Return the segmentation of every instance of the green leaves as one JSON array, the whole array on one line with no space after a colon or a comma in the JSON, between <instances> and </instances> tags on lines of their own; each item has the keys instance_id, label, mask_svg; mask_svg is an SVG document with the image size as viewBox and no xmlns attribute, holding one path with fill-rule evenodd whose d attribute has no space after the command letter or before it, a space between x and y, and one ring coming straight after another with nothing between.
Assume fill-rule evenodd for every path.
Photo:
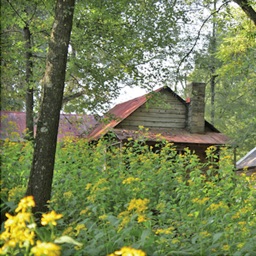
<instances>
[{"instance_id":1,"label":"green leaves","mask_svg":"<svg viewBox=\"0 0 256 256\"><path fill-rule=\"evenodd\" d=\"M68 236L63 236L56 238L54 241L54 243L61 244L65 243L75 245L80 247L84 244L78 242L72 238Z\"/></svg>"},{"instance_id":2,"label":"green leaves","mask_svg":"<svg viewBox=\"0 0 256 256\"><path fill-rule=\"evenodd\" d=\"M102 141L96 146L89 145L83 140L74 140L70 138L59 144L57 152L52 197L49 207L62 214L64 219L59 223L57 236L62 238L56 241L61 244L66 255L79 255L87 253L91 256L96 255L106 255L126 245L141 249L151 255L168 255L171 251L175 255L218 255L222 254L239 255L255 252L254 238L256 225L254 216L256 207L255 179L234 174L232 159L229 153L224 148L221 154L219 167L215 160L216 152L213 147L207 150L208 159L207 163L200 163L198 157L194 155L187 149L184 154L178 154L173 145L162 142L161 153L156 154L141 141L130 141L129 148L111 147L107 141ZM22 194L16 187L26 184L26 180L20 170L28 167L26 155L30 155L31 147L13 147L12 141L4 144L4 151L2 169L7 171L2 172L2 191L1 198L8 200L8 190L10 199L17 202ZM76 251L66 243L80 246ZM14 203L8 202L6 206L13 208ZM22 154L26 158L19 160ZM16 179L9 179L13 175ZM68 238L74 238L75 242Z\"/></svg>"}]
</instances>

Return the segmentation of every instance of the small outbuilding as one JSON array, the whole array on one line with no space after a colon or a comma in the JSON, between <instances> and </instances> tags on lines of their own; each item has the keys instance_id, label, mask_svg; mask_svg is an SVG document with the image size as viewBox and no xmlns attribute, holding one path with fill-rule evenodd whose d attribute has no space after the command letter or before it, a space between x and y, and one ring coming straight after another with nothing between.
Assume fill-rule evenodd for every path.
<instances>
[{"instance_id":1,"label":"small outbuilding","mask_svg":"<svg viewBox=\"0 0 256 256\"><path fill-rule=\"evenodd\" d=\"M205 83L193 83L189 86L190 92L190 98L186 101L168 87L163 87L153 92L117 105L108 112L105 116L105 121L96 126L88 136L89 141L96 141L111 132L119 143L124 144L131 138L136 139L142 132L141 126L146 131L143 135L149 145L154 147L159 142L159 138L172 142L176 147L178 151L182 151L187 147L198 155L203 162L206 156L205 151L210 146L214 146L218 147L228 144L229 138L204 119L205 109Z\"/></svg>"},{"instance_id":2,"label":"small outbuilding","mask_svg":"<svg viewBox=\"0 0 256 256\"><path fill-rule=\"evenodd\" d=\"M238 161L237 160L236 166L238 174L245 173L248 175L253 175L251 174L256 173L256 147L255 147L243 157Z\"/></svg>"}]
</instances>

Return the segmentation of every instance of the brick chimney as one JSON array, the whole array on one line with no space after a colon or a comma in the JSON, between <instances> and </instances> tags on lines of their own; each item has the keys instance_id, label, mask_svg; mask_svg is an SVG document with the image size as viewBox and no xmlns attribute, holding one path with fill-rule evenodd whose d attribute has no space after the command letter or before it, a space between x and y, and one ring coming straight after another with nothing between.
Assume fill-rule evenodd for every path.
<instances>
[{"instance_id":1,"label":"brick chimney","mask_svg":"<svg viewBox=\"0 0 256 256\"><path fill-rule=\"evenodd\" d=\"M204 117L205 111L205 88L206 84L205 83L201 83L193 82L193 83L189 85L190 97L190 102L188 105L188 130L192 133L204 133L205 131L205 121Z\"/></svg>"}]
</instances>

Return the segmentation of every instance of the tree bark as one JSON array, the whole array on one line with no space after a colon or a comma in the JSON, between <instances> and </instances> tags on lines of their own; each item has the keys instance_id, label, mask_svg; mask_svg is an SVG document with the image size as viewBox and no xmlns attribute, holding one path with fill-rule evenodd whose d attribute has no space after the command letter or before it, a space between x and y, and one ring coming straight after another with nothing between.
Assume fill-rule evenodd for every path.
<instances>
[{"instance_id":1,"label":"tree bark","mask_svg":"<svg viewBox=\"0 0 256 256\"><path fill-rule=\"evenodd\" d=\"M41 105L37 127L32 165L27 190L26 195L33 195L36 203L34 210L35 213L40 213L48 211L47 202L51 197L51 192L54 166L57 138L60 112L62 104L66 69L68 48L72 26L73 15L75 4L75 0L57 0L56 2L55 17L52 29L46 63L46 68L42 84L43 86L43 92Z\"/></svg>"},{"instance_id":2,"label":"tree bark","mask_svg":"<svg viewBox=\"0 0 256 256\"><path fill-rule=\"evenodd\" d=\"M211 75L210 83L211 87L211 124L214 125L215 121L215 98L216 76L216 56L215 58L217 45L216 26L216 10L217 10L216 6L217 4L217 0L214 0L213 5L213 11L212 30L212 34L210 44L211 62L210 66L211 65L210 69Z\"/></svg>"},{"instance_id":3,"label":"tree bark","mask_svg":"<svg viewBox=\"0 0 256 256\"><path fill-rule=\"evenodd\" d=\"M254 23L256 27L256 12L253 8L248 1L249 0L234 0L234 2L238 4L250 19L254 22Z\"/></svg>"},{"instance_id":4,"label":"tree bark","mask_svg":"<svg viewBox=\"0 0 256 256\"><path fill-rule=\"evenodd\" d=\"M33 139L34 137L34 122L33 115L34 95L33 97L34 91L33 93L32 78L33 75L32 70L33 66L32 59L32 52L31 37L31 33L28 25L26 25L23 30L24 34L25 46L26 51L25 55L26 63L26 79L25 77L27 87L26 90L26 138L29 139Z\"/></svg>"}]
</instances>

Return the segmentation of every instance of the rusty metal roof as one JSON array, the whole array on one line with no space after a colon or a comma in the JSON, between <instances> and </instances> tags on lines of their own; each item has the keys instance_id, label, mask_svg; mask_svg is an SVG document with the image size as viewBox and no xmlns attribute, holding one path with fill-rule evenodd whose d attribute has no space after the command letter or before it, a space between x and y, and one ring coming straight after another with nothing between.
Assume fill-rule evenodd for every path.
<instances>
[{"instance_id":1,"label":"rusty metal roof","mask_svg":"<svg viewBox=\"0 0 256 256\"><path fill-rule=\"evenodd\" d=\"M177 143L194 144L220 145L227 143L229 139L224 134L215 132L207 132L203 134L192 134L187 131L188 130L182 129L179 130L175 129L170 129L168 132L159 130L149 131L144 131L146 132L139 131L119 129L114 129L113 131L117 138L121 140L126 140L130 138L136 139L141 137L144 138L149 141L158 141L165 140L169 142Z\"/></svg>"},{"instance_id":2,"label":"rusty metal roof","mask_svg":"<svg viewBox=\"0 0 256 256\"><path fill-rule=\"evenodd\" d=\"M105 116L106 123L104 120L90 133L88 137L93 140L97 139L106 133L113 128L137 109L147 101L146 95L144 95L134 99L118 104L115 106L110 110L108 112Z\"/></svg>"},{"instance_id":3,"label":"rusty metal roof","mask_svg":"<svg viewBox=\"0 0 256 256\"><path fill-rule=\"evenodd\" d=\"M60 120L58 134L58 138L59 140L66 136L81 136L84 134L88 134L89 131L95 126L97 122L92 115L86 115L64 114L60 114ZM10 138L14 139L18 139L23 138L26 126L26 112L4 111L0 111L1 118L0 135L0 139Z\"/></svg>"},{"instance_id":4,"label":"rusty metal roof","mask_svg":"<svg viewBox=\"0 0 256 256\"><path fill-rule=\"evenodd\" d=\"M256 147L254 148L238 161L236 164L237 169L249 168L256 167Z\"/></svg>"},{"instance_id":5,"label":"rusty metal roof","mask_svg":"<svg viewBox=\"0 0 256 256\"><path fill-rule=\"evenodd\" d=\"M149 93L144 95L136 98L117 105L109 111L106 115L108 121L100 123L88 136L88 140L96 140L107 133L109 131L113 131L119 140L124 140L130 137L136 137L137 131L121 129L117 129L115 128L119 123L130 115L141 106L146 102L150 95ZM169 130L168 132L159 130L149 131L146 136L148 140L154 141L158 139L158 134L161 134L161 138L171 142L180 143L193 143L215 145L222 145L228 142L228 137L218 131L216 128L206 121L205 122L208 131L203 134L190 134L187 130L183 129L179 130ZM187 104L186 102L169 88L167 87L161 87L154 92L158 92L165 89L166 89L176 96L183 104Z\"/></svg>"}]
</instances>

